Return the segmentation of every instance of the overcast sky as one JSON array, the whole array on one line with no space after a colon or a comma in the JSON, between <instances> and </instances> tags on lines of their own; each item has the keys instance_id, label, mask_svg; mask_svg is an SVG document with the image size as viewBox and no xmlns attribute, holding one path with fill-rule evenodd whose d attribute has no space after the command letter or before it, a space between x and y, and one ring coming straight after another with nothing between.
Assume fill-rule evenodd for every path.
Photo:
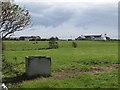
<instances>
[{"instance_id":1,"label":"overcast sky","mask_svg":"<svg viewBox=\"0 0 120 90\"><path fill-rule=\"evenodd\" d=\"M102 0L98 1L92 0L83 0L58 0L49 0L49 2L46 0L43 1L39 0L29 0L31 1L26 0L19 2L17 1L19 0L14 0L17 2L14 2L18 4L22 7L24 7L29 10L31 15L32 19L33 26L30 28L23 31L16 32L15 35L16 36L35 35L39 36L43 38L48 38L52 36L56 36L60 38L64 38L65 39L70 38L74 39L83 34L105 34L105 33L112 38L117 38L118 36L118 4L117 0Z\"/></svg>"}]
</instances>

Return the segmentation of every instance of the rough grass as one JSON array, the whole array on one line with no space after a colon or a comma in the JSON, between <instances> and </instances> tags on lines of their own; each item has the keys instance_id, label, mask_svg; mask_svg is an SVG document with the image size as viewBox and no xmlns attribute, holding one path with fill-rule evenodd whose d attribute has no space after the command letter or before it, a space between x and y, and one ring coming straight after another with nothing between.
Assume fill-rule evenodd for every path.
<instances>
[{"instance_id":1,"label":"rough grass","mask_svg":"<svg viewBox=\"0 0 120 90\"><path fill-rule=\"evenodd\" d=\"M116 74L116 71L111 72L105 73L105 72L97 74L91 73L85 73L73 75L69 75L65 77L62 79L56 79L58 80L51 78L39 78L35 80L27 81L25 81L20 85L24 88L28 87L31 88L102 88L100 87L105 88L113 88L118 87L118 81L117 77L118 78Z\"/></svg>"},{"instance_id":2,"label":"rough grass","mask_svg":"<svg viewBox=\"0 0 120 90\"><path fill-rule=\"evenodd\" d=\"M87 73L67 75L59 79L56 79L54 78L56 74L57 73L69 70L87 70L91 68L98 67L107 67L114 64L118 64L118 42L116 41L75 41L77 44L77 48L73 48L72 45L72 41L58 41L59 48L57 49L46 49L50 47L49 46L47 41L38 41L37 43L34 41L4 41L4 56L5 60L11 63L15 64L25 62L25 56L48 56L52 58L52 76L47 78L41 77L43 78L37 78L33 80L26 80L14 85L12 82L12 84L8 84L10 88L11 87L32 88L86 88L84 87L91 88L104 88L109 87L111 88L118 87L118 79L117 69L109 70L98 73ZM24 73L25 71L24 72L25 67L24 64L22 64L15 67L13 68L19 72L20 72L20 75ZM8 74L4 74L4 77L13 77L16 75L15 74L11 72Z\"/></svg>"}]
</instances>

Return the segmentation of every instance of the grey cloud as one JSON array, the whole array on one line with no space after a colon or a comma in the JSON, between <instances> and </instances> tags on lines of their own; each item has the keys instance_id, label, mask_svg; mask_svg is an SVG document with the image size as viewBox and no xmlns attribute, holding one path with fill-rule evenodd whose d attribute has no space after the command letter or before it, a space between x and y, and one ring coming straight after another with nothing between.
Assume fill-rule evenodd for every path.
<instances>
[{"instance_id":1,"label":"grey cloud","mask_svg":"<svg viewBox=\"0 0 120 90\"><path fill-rule=\"evenodd\" d=\"M51 26L54 27L61 25L66 22L70 20L72 18L73 14L73 12L62 8L53 8L52 10L50 9L46 10L42 13L34 13L39 15L38 16L34 16L33 14L33 23L36 25L41 25L47 27Z\"/></svg>"},{"instance_id":2,"label":"grey cloud","mask_svg":"<svg viewBox=\"0 0 120 90\"><path fill-rule=\"evenodd\" d=\"M30 12L35 13L43 13L44 11L45 10L53 6L45 4L44 4L41 2L42 3L30 2L23 3L21 2L16 3L18 4L22 7L24 7L30 11Z\"/></svg>"},{"instance_id":3,"label":"grey cloud","mask_svg":"<svg viewBox=\"0 0 120 90\"><path fill-rule=\"evenodd\" d=\"M78 7L78 5L80 4L76 3L77 7L70 5L70 6L66 8L64 3L63 7L62 4L57 4L59 5L53 4L53 5L42 3L37 3L33 2L35 3L27 3L25 4L26 8L28 8L30 10L32 17L33 23L34 25L38 25L48 27L53 26L51 27L56 27L63 24L68 23L71 25L75 26L76 27L82 27L86 29L90 26L96 26L100 27L101 26L112 27L112 28L117 26L117 7L112 6L115 4L109 4L98 6L94 6L89 8L89 5L87 9L83 8L80 8L81 6ZM72 8L71 10L71 7L74 7L74 9ZM37 15L34 15L35 13ZM34 14L32 14L33 12Z\"/></svg>"},{"instance_id":4,"label":"grey cloud","mask_svg":"<svg viewBox=\"0 0 120 90\"><path fill-rule=\"evenodd\" d=\"M99 26L98 27L102 26L116 28L117 26L117 22L118 18L117 13L117 7L109 6L110 7L104 6L99 6L101 7L96 7L85 10L82 14L81 13L79 17L76 17L75 22L74 20L75 26L79 27L83 26L84 27L95 26L93 27L97 26L95 27Z\"/></svg>"},{"instance_id":5,"label":"grey cloud","mask_svg":"<svg viewBox=\"0 0 120 90\"><path fill-rule=\"evenodd\" d=\"M77 36L81 34L98 33L98 34L102 33L106 33L105 32L112 36L117 36L117 27L118 21L117 23L118 15L117 6L107 4L105 5L97 6L92 6L90 5L84 8L84 7L78 5L78 3L77 2L77 7L76 5L75 7L76 3L73 5L70 4L70 7L68 4L66 7L64 3L63 7L61 3L61 5L53 5L42 3L27 3L25 4L26 8L30 10L33 22L32 22L34 26L32 26L37 28L33 28L30 30L31 32L30 34L34 34L32 33L38 34L43 33L39 36L43 35L43 36L49 35L47 36L55 35L61 36L61 35L66 34L63 36L67 37L66 36L68 37L72 35L73 36ZM32 32L32 30L36 30L34 31ZM64 32L62 33L60 34L60 32ZM26 32L28 35L27 31ZM51 31L51 35L50 33ZM45 35L44 34L45 32Z\"/></svg>"}]
</instances>

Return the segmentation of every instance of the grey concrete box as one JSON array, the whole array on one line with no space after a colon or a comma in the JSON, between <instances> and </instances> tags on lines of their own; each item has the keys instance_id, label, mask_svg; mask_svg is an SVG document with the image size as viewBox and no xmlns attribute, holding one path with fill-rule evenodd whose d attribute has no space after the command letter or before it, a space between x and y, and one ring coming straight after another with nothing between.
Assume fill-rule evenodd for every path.
<instances>
[{"instance_id":1,"label":"grey concrete box","mask_svg":"<svg viewBox=\"0 0 120 90\"><path fill-rule=\"evenodd\" d=\"M27 76L41 75L51 75L51 58L50 57L42 56L27 56L25 62L26 68L26 72Z\"/></svg>"}]
</instances>

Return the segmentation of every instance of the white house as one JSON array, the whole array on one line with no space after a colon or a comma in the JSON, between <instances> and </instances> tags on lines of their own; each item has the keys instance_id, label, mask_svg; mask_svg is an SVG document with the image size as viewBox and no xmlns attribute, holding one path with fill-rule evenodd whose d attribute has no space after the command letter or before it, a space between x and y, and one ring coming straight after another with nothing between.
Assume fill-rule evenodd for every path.
<instances>
[{"instance_id":1,"label":"white house","mask_svg":"<svg viewBox=\"0 0 120 90\"><path fill-rule=\"evenodd\" d=\"M103 34L97 34L93 35L82 35L75 39L78 40L106 40L106 34L102 35Z\"/></svg>"}]
</instances>

